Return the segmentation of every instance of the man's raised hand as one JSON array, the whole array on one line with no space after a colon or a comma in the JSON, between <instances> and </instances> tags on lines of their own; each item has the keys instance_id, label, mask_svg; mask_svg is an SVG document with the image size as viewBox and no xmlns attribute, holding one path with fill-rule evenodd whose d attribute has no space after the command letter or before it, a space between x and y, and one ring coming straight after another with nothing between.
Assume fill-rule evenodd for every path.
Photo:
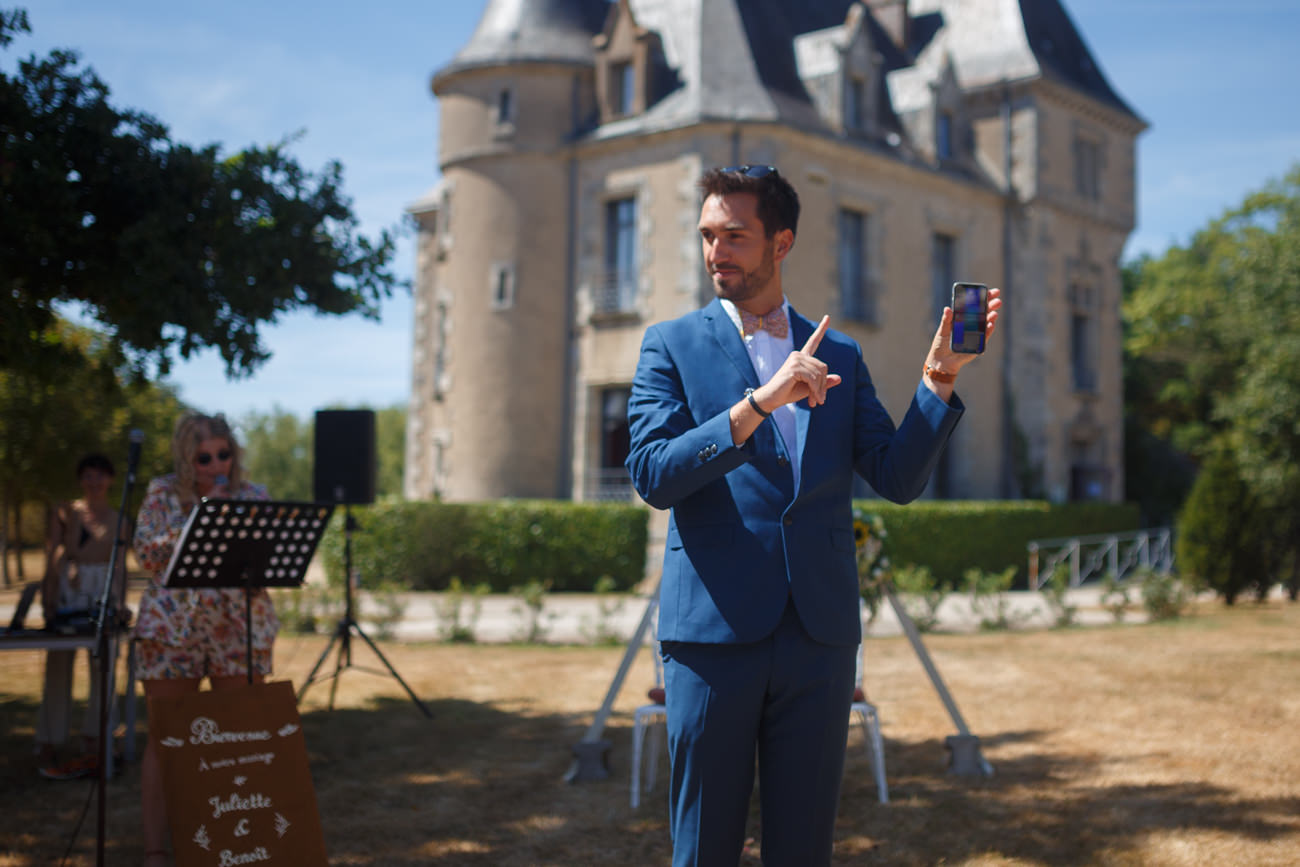
<instances>
[{"instance_id":1,"label":"man's raised hand","mask_svg":"<svg viewBox=\"0 0 1300 867\"><path fill-rule=\"evenodd\" d=\"M791 352L787 359L769 381L754 393L754 397L764 409L770 412L776 407L806 399L810 408L825 404L827 391L841 382L841 376L829 372L827 365L814 356L829 326L829 315L824 315L811 336L801 349Z\"/></svg>"}]
</instances>

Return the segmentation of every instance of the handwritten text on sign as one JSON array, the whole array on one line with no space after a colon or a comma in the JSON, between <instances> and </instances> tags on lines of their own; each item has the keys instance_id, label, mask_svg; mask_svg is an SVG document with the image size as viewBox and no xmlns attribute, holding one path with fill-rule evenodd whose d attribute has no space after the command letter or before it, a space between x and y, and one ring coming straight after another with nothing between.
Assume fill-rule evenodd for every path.
<instances>
[{"instance_id":1,"label":"handwritten text on sign","mask_svg":"<svg viewBox=\"0 0 1300 867\"><path fill-rule=\"evenodd\" d=\"M181 867L229 867L248 864L327 865L306 749L291 683L277 682L234 689L150 699L150 736L154 738L162 760L169 819L177 864Z\"/></svg>"}]
</instances>

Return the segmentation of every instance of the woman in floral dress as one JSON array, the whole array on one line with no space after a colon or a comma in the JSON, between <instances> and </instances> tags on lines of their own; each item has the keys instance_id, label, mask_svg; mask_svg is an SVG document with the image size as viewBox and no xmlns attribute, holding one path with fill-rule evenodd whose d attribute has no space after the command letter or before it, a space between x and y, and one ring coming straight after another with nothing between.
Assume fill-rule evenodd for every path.
<instances>
[{"instance_id":1,"label":"woman in floral dress","mask_svg":"<svg viewBox=\"0 0 1300 867\"><path fill-rule=\"evenodd\" d=\"M151 480L142 503L134 537L134 549L141 564L152 576L140 602L135 632L138 676L148 697L170 697L198 691L205 676L214 690L244 687L248 681L244 590L238 589L169 589L161 583L180 533L190 512L201 498L269 499L265 488L243 479L238 444L224 416L187 413L178 420L171 444L175 472ZM160 760L151 738L147 743L142 762L142 811L147 865L166 864L166 807ZM266 590L259 590L251 599L253 678L259 683L271 672L272 648L279 624Z\"/></svg>"}]
</instances>

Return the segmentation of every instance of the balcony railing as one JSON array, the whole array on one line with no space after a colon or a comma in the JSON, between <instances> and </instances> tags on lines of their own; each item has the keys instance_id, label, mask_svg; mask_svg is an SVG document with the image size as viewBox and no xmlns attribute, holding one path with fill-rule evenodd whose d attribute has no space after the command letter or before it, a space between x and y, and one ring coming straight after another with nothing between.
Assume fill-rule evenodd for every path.
<instances>
[{"instance_id":1,"label":"balcony railing","mask_svg":"<svg viewBox=\"0 0 1300 867\"><path fill-rule=\"evenodd\" d=\"M626 468L602 468L591 472L588 476L585 498L589 501L626 502L635 500L637 496Z\"/></svg>"},{"instance_id":2,"label":"balcony railing","mask_svg":"<svg viewBox=\"0 0 1300 867\"><path fill-rule=\"evenodd\" d=\"M593 290L593 312L600 315L632 314L636 312L637 286L635 273L628 271L611 271L604 274L602 280Z\"/></svg>"}]
</instances>

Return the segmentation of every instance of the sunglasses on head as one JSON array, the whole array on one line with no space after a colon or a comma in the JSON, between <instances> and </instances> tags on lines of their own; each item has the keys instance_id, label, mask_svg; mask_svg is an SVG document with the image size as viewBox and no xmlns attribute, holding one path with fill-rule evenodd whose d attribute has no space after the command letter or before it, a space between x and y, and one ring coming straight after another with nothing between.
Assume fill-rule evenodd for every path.
<instances>
[{"instance_id":1,"label":"sunglasses on head","mask_svg":"<svg viewBox=\"0 0 1300 867\"><path fill-rule=\"evenodd\" d=\"M759 179L766 177L779 175L777 168L770 165L756 165L742 164L744 165L725 167L720 170L725 173L738 173L752 178Z\"/></svg>"},{"instance_id":2,"label":"sunglasses on head","mask_svg":"<svg viewBox=\"0 0 1300 867\"><path fill-rule=\"evenodd\" d=\"M223 449L215 454L207 452L197 452L195 459L199 465L206 466L214 460L223 461L229 460L232 456L232 451Z\"/></svg>"}]
</instances>

